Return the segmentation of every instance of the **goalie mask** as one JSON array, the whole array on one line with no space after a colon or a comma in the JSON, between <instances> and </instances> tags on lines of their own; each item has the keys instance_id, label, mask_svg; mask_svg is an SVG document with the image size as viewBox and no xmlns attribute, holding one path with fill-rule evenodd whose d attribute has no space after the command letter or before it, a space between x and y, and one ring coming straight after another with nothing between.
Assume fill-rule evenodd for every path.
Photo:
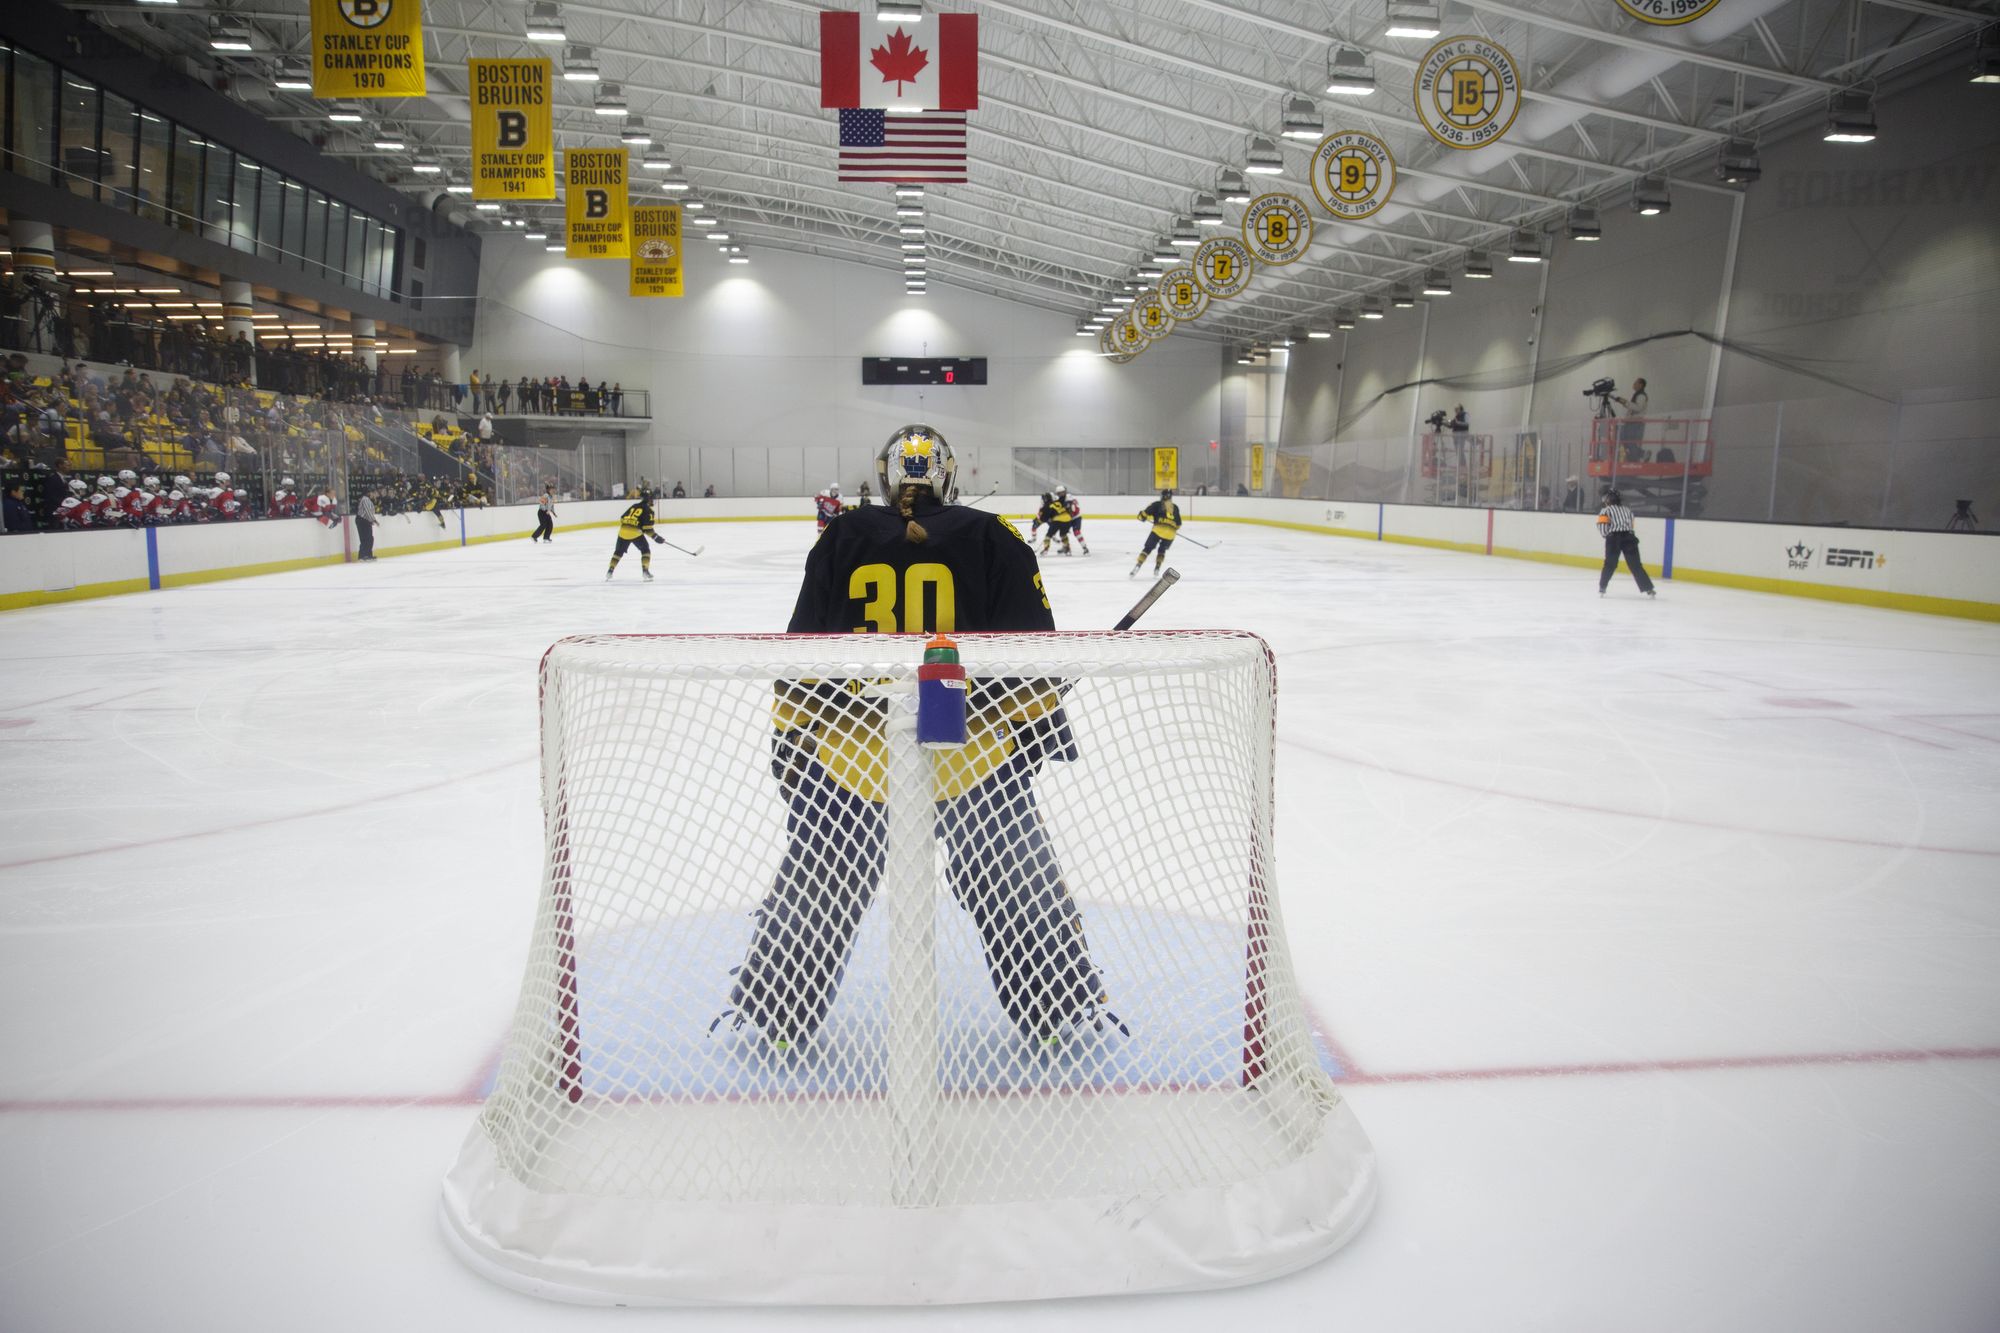
<instances>
[{"instance_id":1,"label":"goalie mask","mask_svg":"<svg viewBox=\"0 0 2000 1333\"><path fill-rule=\"evenodd\" d=\"M956 461L947 442L931 426L918 424L903 427L891 436L878 459L877 470L885 497L894 497L904 485L928 486L941 503L950 504L956 497Z\"/></svg>"}]
</instances>

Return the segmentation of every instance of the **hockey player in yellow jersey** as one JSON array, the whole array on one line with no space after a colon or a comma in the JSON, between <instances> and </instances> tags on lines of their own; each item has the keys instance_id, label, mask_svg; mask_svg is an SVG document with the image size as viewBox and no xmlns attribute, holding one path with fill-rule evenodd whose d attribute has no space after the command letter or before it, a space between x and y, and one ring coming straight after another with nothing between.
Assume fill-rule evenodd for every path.
<instances>
[{"instance_id":1,"label":"hockey player in yellow jersey","mask_svg":"<svg viewBox=\"0 0 2000 1333\"><path fill-rule=\"evenodd\" d=\"M1150 524L1150 530L1143 548L1128 577L1135 575L1144 564L1147 555L1156 552L1155 572L1163 566L1165 557L1183 522L1180 510L1174 502L1172 489L1162 489L1159 499L1138 514L1139 520Z\"/></svg>"},{"instance_id":2,"label":"hockey player in yellow jersey","mask_svg":"<svg viewBox=\"0 0 2000 1333\"><path fill-rule=\"evenodd\" d=\"M1002 1010L1022 1036L1044 1043L1112 1016L1053 843L1036 804L1033 780L1045 764L1078 757L1058 681L975 677L968 684L968 744L938 756L933 772L938 836L947 846L949 887L980 933L990 977ZM775 686L772 769L787 802L787 847L729 999L736 1025L751 1024L777 1047L809 1042L828 1016L885 863L885 708L861 680L782 680ZM1053 630L1054 622L1032 548L1005 519L955 503L955 462L945 441L929 426L908 426L893 434L877 462L885 505L851 509L830 521L808 558L790 633L888 633Z\"/></svg>"},{"instance_id":3,"label":"hockey player in yellow jersey","mask_svg":"<svg viewBox=\"0 0 2000 1333\"><path fill-rule=\"evenodd\" d=\"M620 560L630 546L636 546L640 552L642 577L646 581L654 580L650 570L651 549L647 540L664 541L654 529L650 492L641 492L639 498L625 509L620 517L615 546L607 569L606 580L610 581Z\"/></svg>"}]
</instances>

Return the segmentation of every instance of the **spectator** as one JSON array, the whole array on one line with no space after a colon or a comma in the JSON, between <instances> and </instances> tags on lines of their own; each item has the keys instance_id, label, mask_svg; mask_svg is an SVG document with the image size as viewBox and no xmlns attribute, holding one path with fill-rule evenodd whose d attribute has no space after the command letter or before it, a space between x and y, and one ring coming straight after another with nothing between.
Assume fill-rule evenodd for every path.
<instances>
[{"instance_id":1,"label":"spectator","mask_svg":"<svg viewBox=\"0 0 2000 1333\"><path fill-rule=\"evenodd\" d=\"M1570 474L1565 481L1565 488L1557 504L1557 509L1561 512L1581 512L1582 504L1582 493L1578 477Z\"/></svg>"},{"instance_id":2,"label":"spectator","mask_svg":"<svg viewBox=\"0 0 2000 1333\"><path fill-rule=\"evenodd\" d=\"M511 384L503 378L496 381L497 385L494 391L496 397L495 408L500 414L506 414L511 390Z\"/></svg>"},{"instance_id":3,"label":"spectator","mask_svg":"<svg viewBox=\"0 0 2000 1333\"><path fill-rule=\"evenodd\" d=\"M622 415L622 382L615 382L608 394L609 411L610 415L617 416Z\"/></svg>"},{"instance_id":4,"label":"spectator","mask_svg":"<svg viewBox=\"0 0 2000 1333\"><path fill-rule=\"evenodd\" d=\"M0 501L0 530L9 535L34 532L37 526L34 514L25 497L23 483L13 482L5 486L4 501Z\"/></svg>"},{"instance_id":5,"label":"spectator","mask_svg":"<svg viewBox=\"0 0 2000 1333\"><path fill-rule=\"evenodd\" d=\"M477 426L478 439L483 443L488 443L493 439L494 431L493 422L490 413L481 416Z\"/></svg>"},{"instance_id":6,"label":"spectator","mask_svg":"<svg viewBox=\"0 0 2000 1333\"><path fill-rule=\"evenodd\" d=\"M677 480L673 485L671 493L671 497L677 499L686 498L687 494L685 489L681 482Z\"/></svg>"},{"instance_id":7,"label":"spectator","mask_svg":"<svg viewBox=\"0 0 2000 1333\"><path fill-rule=\"evenodd\" d=\"M716 498L716 491L715 487L711 482L705 489L703 498Z\"/></svg>"}]
</instances>

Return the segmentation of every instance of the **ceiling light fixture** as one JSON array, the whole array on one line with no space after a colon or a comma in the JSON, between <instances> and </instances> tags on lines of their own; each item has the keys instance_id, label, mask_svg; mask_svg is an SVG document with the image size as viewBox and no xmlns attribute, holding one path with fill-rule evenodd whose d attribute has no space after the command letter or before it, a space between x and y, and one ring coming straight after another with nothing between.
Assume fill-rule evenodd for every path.
<instances>
[{"instance_id":1,"label":"ceiling light fixture","mask_svg":"<svg viewBox=\"0 0 2000 1333\"><path fill-rule=\"evenodd\" d=\"M877 0L876 15L878 20L886 23L919 22L923 19L924 13L921 4L914 0Z\"/></svg>"},{"instance_id":2,"label":"ceiling light fixture","mask_svg":"<svg viewBox=\"0 0 2000 1333\"><path fill-rule=\"evenodd\" d=\"M1196 194L1192 207L1192 220L1198 227L1223 225L1224 217L1220 204L1214 195L1206 192Z\"/></svg>"},{"instance_id":3,"label":"ceiling light fixture","mask_svg":"<svg viewBox=\"0 0 2000 1333\"><path fill-rule=\"evenodd\" d=\"M1301 95L1293 95L1284 100L1282 115L1282 137L1316 142L1324 136L1324 121L1318 106L1311 98Z\"/></svg>"},{"instance_id":4,"label":"ceiling light fixture","mask_svg":"<svg viewBox=\"0 0 2000 1333\"><path fill-rule=\"evenodd\" d=\"M894 213L898 218L913 217L922 217L925 212L921 199L896 202Z\"/></svg>"},{"instance_id":5,"label":"ceiling light fixture","mask_svg":"<svg viewBox=\"0 0 2000 1333\"><path fill-rule=\"evenodd\" d=\"M1342 96L1364 96L1372 94L1376 88L1376 73L1367 55L1356 47L1340 46L1333 51L1329 61L1326 94Z\"/></svg>"},{"instance_id":6,"label":"ceiling light fixture","mask_svg":"<svg viewBox=\"0 0 2000 1333\"><path fill-rule=\"evenodd\" d=\"M384 129L377 131L376 136L373 141L373 147L380 151L403 151L407 146L403 136L392 131Z\"/></svg>"},{"instance_id":7,"label":"ceiling light fixture","mask_svg":"<svg viewBox=\"0 0 2000 1333\"><path fill-rule=\"evenodd\" d=\"M894 189L893 193L895 198L899 199L920 200L924 197L924 190L922 186L913 184L899 184Z\"/></svg>"},{"instance_id":8,"label":"ceiling light fixture","mask_svg":"<svg viewBox=\"0 0 2000 1333\"><path fill-rule=\"evenodd\" d=\"M1283 174L1283 158L1278 146L1271 139L1261 136L1252 136L1247 154L1244 169L1248 174L1267 175Z\"/></svg>"},{"instance_id":9,"label":"ceiling light fixture","mask_svg":"<svg viewBox=\"0 0 2000 1333\"><path fill-rule=\"evenodd\" d=\"M1452 284L1448 275L1440 268L1427 269L1421 290L1425 296L1446 296L1452 294Z\"/></svg>"},{"instance_id":10,"label":"ceiling light fixture","mask_svg":"<svg viewBox=\"0 0 2000 1333\"><path fill-rule=\"evenodd\" d=\"M728 250L727 262L731 264L747 264L751 261L746 247L740 243L731 245Z\"/></svg>"},{"instance_id":11,"label":"ceiling light fixture","mask_svg":"<svg viewBox=\"0 0 2000 1333\"><path fill-rule=\"evenodd\" d=\"M360 108L353 103L338 101L328 102L326 113L329 120L336 123L360 123L365 117Z\"/></svg>"},{"instance_id":12,"label":"ceiling light fixture","mask_svg":"<svg viewBox=\"0 0 2000 1333\"><path fill-rule=\"evenodd\" d=\"M280 63L273 79L273 86L279 90L311 92L312 80L310 71L303 62L288 59Z\"/></svg>"},{"instance_id":13,"label":"ceiling light fixture","mask_svg":"<svg viewBox=\"0 0 2000 1333\"><path fill-rule=\"evenodd\" d=\"M727 244L734 239L733 234L725 228L719 228L709 233L709 239L718 244Z\"/></svg>"},{"instance_id":14,"label":"ceiling light fixture","mask_svg":"<svg viewBox=\"0 0 2000 1333\"><path fill-rule=\"evenodd\" d=\"M2000 84L2000 36L1996 36L1995 29L1989 27L1982 32L1975 50L1969 81L1976 84Z\"/></svg>"},{"instance_id":15,"label":"ceiling light fixture","mask_svg":"<svg viewBox=\"0 0 2000 1333\"><path fill-rule=\"evenodd\" d=\"M1306 337L1310 340L1323 340L1330 339L1333 335L1333 330L1325 323L1321 321L1316 321L1307 326Z\"/></svg>"},{"instance_id":16,"label":"ceiling light fixture","mask_svg":"<svg viewBox=\"0 0 2000 1333\"><path fill-rule=\"evenodd\" d=\"M565 81L586 82L597 82L600 77L600 70L592 48L584 45L572 45L566 49L562 63L562 76Z\"/></svg>"},{"instance_id":17,"label":"ceiling light fixture","mask_svg":"<svg viewBox=\"0 0 2000 1333\"><path fill-rule=\"evenodd\" d=\"M640 163L642 169L663 171L671 170L673 163L671 157L663 147L648 148L643 154Z\"/></svg>"},{"instance_id":18,"label":"ceiling light fixture","mask_svg":"<svg viewBox=\"0 0 2000 1333\"><path fill-rule=\"evenodd\" d=\"M530 224L524 235L525 239L534 242L546 241L548 237L547 228L540 224Z\"/></svg>"},{"instance_id":19,"label":"ceiling light fixture","mask_svg":"<svg viewBox=\"0 0 2000 1333\"><path fill-rule=\"evenodd\" d=\"M1543 261L1541 233L1528 229L1517 229L1512 235L1510 247L1509 262L1518 263L1539 263Z\"/></svg>"},{"instance_id":20,"label":"ceiling light fixture","mask_svg":"<svg viewBox=\"0 0 2000 1333\"><path fill-rule=\"evenodd\" d=\"M659 185L662 190L672 193L685 193L691 188L689 183L679 171L670 171L670 174L660 180Z\"/></svg>"},{"instance_id":21,"label":"ceiling light fixture","mask_svg":"<svg viewBox=\"0 0 2000 1333\"><path fill-rule=\"evenodd\" d=\"M419 157L412 163L411 170L417 174L432 175L442 174L444 170L442 163L434 158L424 157Z\"/></svg>"},{"instance_id":22,"label":"ceiling light fixture","mask_svg":"<svg viewBox=\"0 0 2000 1333\"><path fill-rule=\"evenodd\" d=\"M1250 202L1251 196L1243 177L1242 173L1233 168L1222 168L1218 175L1217 192L1223 202L1238 204L1246 204Z\"/></svg>"},{"instance_id":23,"label":"ceiling light fixture","mask_svg":"<svg viewBox=\"0 0 2000 1333\"><path fill-rule=\"evenodd\" d=\"M1193 217L1183 216L1175 219L1169 242L1170 248L1194 248L1202 244Z\"/></svg>"},{"instance_id":24,"label":"ceiling light fixture","mask_svg":"<svg viewBox=\"0 0 2000 1333\"><path fill-rule=\"evenodd\" d=\"M1441 31L1439 14L1440 6L1427 0L1387 0L1386 10L1387 24L1384 35L1390 37L1433 39L1439 36Z\"/></svg>"},{"instance_id":25,"label":"ceiling light fixture","mask_svg":"<svg viewBox=\"0 0 2000 1333\"><path fill-rule=\"evenodd\" d=\"M1151 255L1152 262L1157 265L1177 265L1183 257L1175 242L1170 238L1163 237L1157 241Z\"/></svg>"},{"instance_id":26,"label":"ceiling light fixture","mask_svg":"<svg viewBox=\"0 0 2000 1333\"><path fill-rule=\"evenodd\" d=\"M473 186L468 183L452 183L445 186L446 193L456 195L468 195L473 193Z\"/></svg>"},{"instance_id":27,"label":"ceiling light fixture","mask_svg":"<svg viewBox=\"0 0 2000 1333\"><path fill-rule=\"evenodd\" d=\"M626 117L629 113L629 107L623 94L621 83L602 83L596 91L593 104L594 113L601 117Z\"/></svg>"},{"instance_id":28,"label":"ceiling light fixture","mask_svg":"<svg viewBox=\"0 0 2000 1333\"><path fill-rule=\"evenodd\" d=\"M564 252L567 246L561 231L552 229L544 248L550 252Z\"/></svg>"},{"instance_id":29,"label":"ceiling light fixture","mask_svg":"<svg viewBox=\"0 0 2000 1333\"><path fill-rule=\"evenodd\" d=\"M642 148L652 144L652 137L644 122L643 117L630 116L620 130L620 139L624 144Z\"/></svg>"},{"instance_id":30,"label":"ceiling light fixture","mask_svg":"<svg viewBox=\"0 0 2000 1333\"><path fill-rule=\"evenodd\" d=\"M1869 143L1878 137L1873 95L1857 88L1834 93L1829 102L1827 126L1823 141L1841 143Z\"/></svg>"},{"instance_id":31,"label":"ceiling light fixture","mask_svg":"<svg viewBox=\"0 0 2000 1333\"><path fill-rule=\"evenodd\" d=\"M1656 175L1641 176L1633 185L1631 208L1642 216L1657 216L1670 211L1672 204L1668 184L1664 177Z\"/></svg>"},{"instance_id":32,"label":"ceiling light fixture","mask_svg":"<svg viewBox=\"0 0 2000 1333\"><path fill-rule=\"evenodd\" d=\"M1416 301L1408 284L1398 283L1392 286L1392 293L1391 300L1394 307L1405 309L1414 307Z\"/></svg>"},{"instance_id":33,"label":"ceiling light fixture","mask_svg":"<svg viewBox=\"0 0 2000 1333\"><path fill-rule=\"evenodd\" d=\"M1757 181L1761 176L1761 160L1754 141L1746 139L1732 139L1725 142L1718 151L1715 169L1716 178L1724 184L1745 185Z\"/></svg>"},{"instance_id":34,"label":"ceiling light fixture","mask_svg":"<svg viewBox=\"0 0 2000 1333\"><path fill-rule=\"evenodd\" d=\"M1353 309L1342 309L1336 313L1334 320L1335 329L1341 331L1349 331L1356 327L1357 317Z\"/></svg>"},{"instance_id":35,"label":"ceiling light fixture","mask_svg":"<svg viewBox=\"0 0 2000 1333\"><path fill-rule=\"evenodd\" d=\"M248 21L229 14L217 14L209 17L209 46L216 51L239 53L253 50L252 34Z\"/></svg>"},{"instance_id":36,"label":"ceiling light fixture","mask_svg":"<svg viewBox=\"0 0 2000 1333\"><path fill-rule=\"evenodd\" d=\"M926 229L923 217L921 213L914 217L905 219L897 224L897 231L900 235L911 236L921 236L925 234Z\"/></svg>"},{"instance_id":37,"label":"ceiling light fixture","mask_svg":"<svg viewBox=\"0 0 2000 1333\"><path fill-rule=\"evenodd\" d=\"M538 42L561 42L566 40L566 32L558 4L548 0L532 0L527 9L525 33L528 40Z\"/></svg>"},{"instance_id":38,"label":"ceiling light fixture","mask_svg":"<svg viewBox=\"0 0 2000 1333\"><path fill-rule=\"evenodd\" d=\"M1378 297L1368 297L1363 300L1360 312L1361 318L1365 320L1380 320L1385 317L1385 313L1382 300Z\"/></svg>"},{"instance_id":39,"label":"ceiling light fixture","mask_svg":"<svg viewBox=\"0 0 2000 1333\"><path fill-rule=\"evenodd\" d=\"M1601 240L1601 225L1597 208L1586 205L1578 205L1570 210L1568 218L1568 233L1571 241L1594 242Z\"/></svg>"},{"instance_id":40,"label":"ceiling light fixture","mask_svg":"<svg viewBox=\"0 0 2000 1333\"><path fill-rule=\"evenodd\" d=\"M1465 268L1465 276L1470 279L1490 279L1495 275L1487 251L1479 250L1468 251Z\"/></svg>"}]
</instances>

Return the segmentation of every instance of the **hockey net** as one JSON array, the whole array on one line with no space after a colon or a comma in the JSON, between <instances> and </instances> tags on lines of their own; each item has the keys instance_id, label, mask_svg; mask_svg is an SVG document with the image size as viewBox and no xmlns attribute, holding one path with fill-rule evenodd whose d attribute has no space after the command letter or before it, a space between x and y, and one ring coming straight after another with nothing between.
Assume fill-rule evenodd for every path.
<instances>
[{"instance_id":1,"label":"hockey net","mask_svg":"<svg viewBox=\"0 0 2000 1333\"><path fill-rule=\"evenodd\" d=\"M462 1255L490 1277L544 1294L599 1301L892 1302L982 1300L1228 1285L1288 1272L1339 1247L1365 1217L1374 1189L1373 1153L1326 1072L1298 992L1273 891L1272 824L1274 669L1262 640L1232 631L960 636L969 681L969 742L959 750L919 749L913 727L921 636L639 636L566 639L541 667L545 867L525 979L493 1089L444 1188L445 1229Z\"/></svg>"}]
</instances>

